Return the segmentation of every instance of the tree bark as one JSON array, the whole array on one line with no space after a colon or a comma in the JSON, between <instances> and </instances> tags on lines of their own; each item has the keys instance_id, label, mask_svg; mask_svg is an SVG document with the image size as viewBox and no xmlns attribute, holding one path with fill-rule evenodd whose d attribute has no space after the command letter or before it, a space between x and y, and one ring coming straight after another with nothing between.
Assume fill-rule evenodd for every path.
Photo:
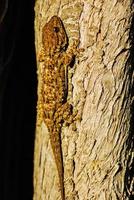
<instances>
[{"instance_id":1,"label":"tree bark","mask_svg":"<svg viewBox=\"0 0 134 200\"><path fill-rule=\"evenodd\" d=\"M132 172L134 163L133 134L132 135L134 121L133 120L133 82L134 78L133 73L133 50L131 33L133 28L133 1L129 0L100 0L91 1L83 0L76 0L72 1L66 0L61 1L59 0L37 0L35 6L35 41L37 56L40 50L42 37L42 26L54 15L58 15L63 21L70 43L75 39L80 39L80 46L85 49L81 57L76 59L73 68L69 68L69 91L68 100L73 106L74 110L78 110L78 114L80 119L75 122L75 130L73 124L68 127L64 125L61 132L64 167L64 180L66 199L71 200L120 200L130 200L134 195L134 177ZM57 171L49 139L49 134L45 124L43 122L41 126L37 126L36 131L34 167L34 200L53 200L60 199L59 183ZM40 88L40 78L41 80L40 68L41 64L38 63L38 95Z\"/></svg>"}]
</instances>

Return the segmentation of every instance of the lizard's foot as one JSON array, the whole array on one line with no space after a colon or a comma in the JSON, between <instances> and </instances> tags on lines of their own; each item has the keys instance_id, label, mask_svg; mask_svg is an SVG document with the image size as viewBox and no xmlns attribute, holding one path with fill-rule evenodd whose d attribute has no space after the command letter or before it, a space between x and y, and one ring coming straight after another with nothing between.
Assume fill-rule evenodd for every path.
<instances>
[{"instance_id":1,"label":"lizard's foot","mask_svg":"<svg viewBox=\"0 0 134 200\"><path fill-rule=\"evenodd\" d=\"M54 121L58 122L56 123L67 122L65 123L70 124L74 121L73 118L73 114L72 116L73 110L73 106L67 102L61 106L56 112L54 117Z\"/></svg>"}]
</instances>

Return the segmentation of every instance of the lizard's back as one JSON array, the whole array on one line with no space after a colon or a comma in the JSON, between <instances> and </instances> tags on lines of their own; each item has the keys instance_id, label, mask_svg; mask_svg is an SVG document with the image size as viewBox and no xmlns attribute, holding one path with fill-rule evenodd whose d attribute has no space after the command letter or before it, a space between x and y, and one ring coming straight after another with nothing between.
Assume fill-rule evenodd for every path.
<instances>
[{"instance_id":1,"label":"lizard's back","mask_svg":"<svg viewBox=\"0 0 134 200\"><path fill-rule=\"evenodd\" d=\"M67 102L66 87L66 78L65 76L66 74L63 61L64 56L64 48L67 44L67 37L62 23L60 19L56 16L55 16L44 26L43 31L43 45L45 54L44 59L44 64L42 76L42 96L43 100L44 120L45 124L46 124L49 131L50 137L50 141L52 148L57 168L60 182L60 187L61 191L62 199L63 200L65 199L64 190L64 181L63 164L61 144L61 137L60 135L62 123L62 118L60 110L62 110L62 105Z\"/></svg>"}]
</instances>

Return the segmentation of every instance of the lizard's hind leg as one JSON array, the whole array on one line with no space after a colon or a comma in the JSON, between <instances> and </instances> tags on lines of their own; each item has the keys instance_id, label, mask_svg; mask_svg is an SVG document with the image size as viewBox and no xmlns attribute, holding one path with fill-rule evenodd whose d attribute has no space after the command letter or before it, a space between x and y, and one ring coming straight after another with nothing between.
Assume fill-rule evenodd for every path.
<instances>
[{"instance_id":1,"label":"lizard's hind leg","mask_svg":"<svg viewBox=\"0 0 134 200\"><path fill-rule=\"evenodd\" d=\"M73 110L73 106L67 102L61 106L56 112L54 117L54 121L58 122L56 123L61 123L65 122L69 124L73 122L74 120Z\"/></svg>"}]
</instances>

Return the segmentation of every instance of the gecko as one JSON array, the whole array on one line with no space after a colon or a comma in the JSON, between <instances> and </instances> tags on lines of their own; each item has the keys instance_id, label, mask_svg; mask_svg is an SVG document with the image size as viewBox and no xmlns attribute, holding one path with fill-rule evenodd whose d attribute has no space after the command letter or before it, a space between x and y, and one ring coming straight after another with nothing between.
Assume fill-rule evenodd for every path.
<instances>
[{"instance_id":1,"label":"gecko","mask_svg":"<svg viewBox=\"0 0 134 200\"><path fill-rule=\"evenodd\" d=\"M63 159L61 141L61 129L64 122L66 121L69 123L71 123L73 119L72 115L73 109L72 105L67 102L68 90L68 80L67 76L68 72L68 68L74 60L75 56L79 54L80 50L78 47L78 40L75 40L73 44L69 47L68 37L62 21L59 16L53 16L44 26L42 30L42 46L41 50L39 54L39 62L43 62L41 73L41 89L39 94L38 107L38 122L44 121L47 127L49 132L50 142L54 156L55 161L57 168L58 175L61 194L61 200L65 200L64 181L64 174Z\"/></svg>"}]
</instances>

